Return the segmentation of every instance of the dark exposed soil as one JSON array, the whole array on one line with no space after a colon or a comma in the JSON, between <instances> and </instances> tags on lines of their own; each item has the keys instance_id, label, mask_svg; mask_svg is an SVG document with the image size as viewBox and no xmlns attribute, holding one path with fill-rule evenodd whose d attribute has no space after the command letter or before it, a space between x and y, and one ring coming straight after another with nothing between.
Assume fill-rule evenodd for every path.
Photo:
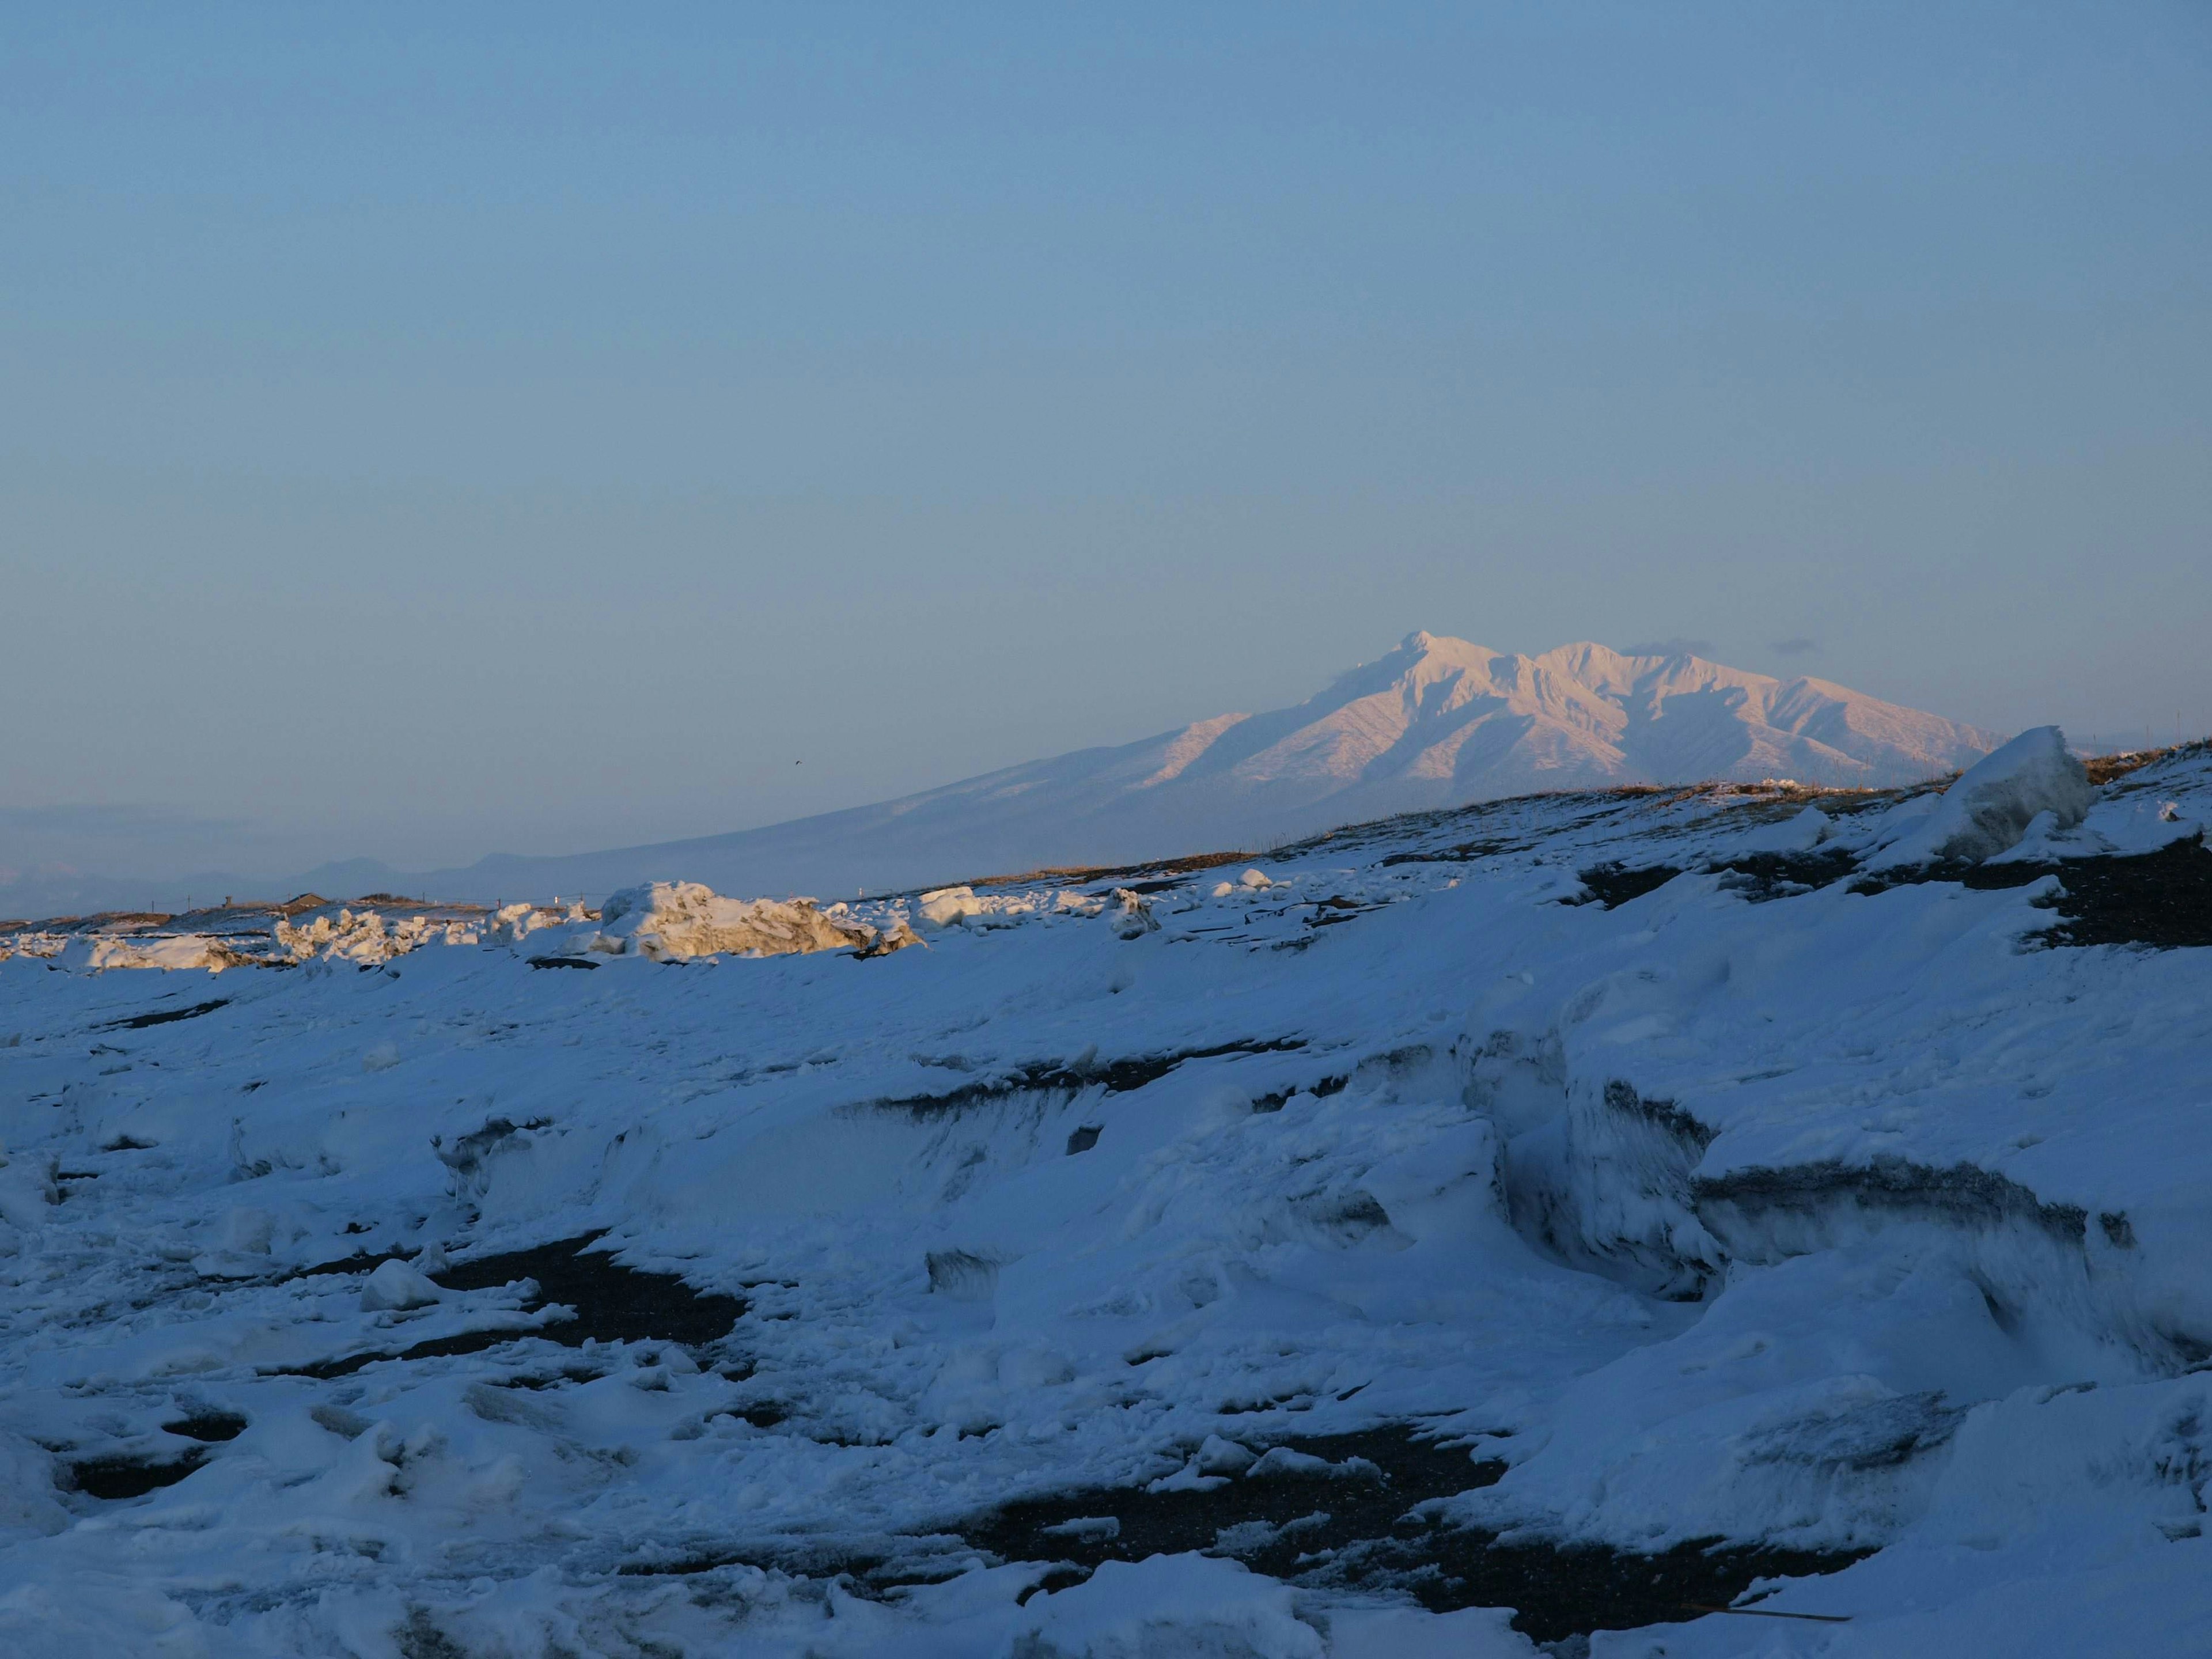
<instances>
[{"instance_id":1,"label":"dark exposed soil","mask_svg":"<svg viewBox=\"0 0 2212 1659\"><path fill-rule=\"evenodd\" d=\"M1048 866L1018 873L975 878L967 884L977 889L1050 882L1072 887L1120 878L1176 878L1158 882L1158 889L1178 885L1191 873L1232 863L1253 861L1254 854L1230 850L1124 866ZM1140 891L1152 890L1139 882L1124 879L1117 884Z\"/></svg>"},{"instance_id":2,"label":"dark exposed soil","mask_svg":"<svg viewBox=\"0 0 2212 1659\"><path fill-rule=\"evenodd\" d=\"M477 1352L532 1336L565 1341L559 1326L541 1328L478 1330L427 1340L398 1351L373 1351L283 1370L280 1374L331 1380L351 1375L374 1364L393 1360L406 1362Z\"/></svg>"},{"instance_id":3,"label":"dark exposed soil","mask_svg":"<svg viewBox=\"0 0 2212 1659\"><path fill-rule=\"evenodd\" d=\"M1493 839L1474 840L1445 848L1405 852L1387 855L1379 861L1382 867L1418 863L1439 862L1467 862L1497 856L1520 850L1522 843L1512 840Z\"/></svg>"},{"instance_id":4,"label":"dark exposed soil","mask_svg":"<svg viewBox=\"0 0 2212 1659\"><path fill-rule=\"evenodd\" d=\"M228 1006L228 999L216 999L179 1008L147 1012L112 1021L96 1028L102 1030L139 1030L204 1016Z\"/></svg>"},{"instance_id":5,"label":"dark exposed soil","mask_svg":"<svg viewBox=\"0 0 2212 1659\"><path fill-rule=\"evenodd\" d=\"M1682 872L1679 868L1666 866L1626 868L1616 864L1594 866L1578 872L1581 880L1592 896L1592 900L1570 901L1576 902L1598 902L1609 911L1657 889Z\"/></svg>"},{"instance_id":6,"label":"dark exposed soil","mask_svg":"<svg viewBox=\"0 0 2212 1659\"><path fill-rule=\"evenodd\" d=\"M2198 836L2146 854L2030 862L1969 865L1936 865L1858 878L1852 890L1874 894L1895 886L1948 879L1978 890L2001 890L2024 886L2049 876L2057 876L2063 890L2049 904L2062 920L2038 937L2049 946L2131 945L2174 948L2212 946L2212 853Z\"/></svg>"},{"instance_id":7,"label":"dark exposed soil","mask_svg":"<svg viewBox=\"0 0 2212 1659\"><path fill-rule=\"evenodd\" d=\"M1436 1612L1474 1606L1515 1607L1514 1626L1537 1642L1697 1617L1692 1604L1727 1605L1759 1577L1835 1571L1863 1555L1723 1547L1708 1540L1650 1555L1597 1546L1499 1545L1495 1534L1410 1513L1425 1503L1496 1481L1504 1465L1472 1462L1467 1450L1423 1440L1402 1426L1282 1443L1337 1466L1328 1474L1234 1479L1210 1492L1097 1489L1012 1502L958 1527L966 1541L1005 1559L1056 1563L1038 1587L1051 1589L1079 1582L1103 1561L1192 1550L1235 1556L1255 1571L1303 1585L1407 1593ZM1070 1522L1111 1521L1114 1524L1063 1530Z\"/></svg>"},{"instance_id":8,"label":"dark exposed soil","mask_svg":"<svg viewBox=\"0 0 2212 1659\"><path fill-rule=\"evenodd\" d=\"M207 1455L196 1449L176 1460L158 1460L119 1456L80 1460L69 1465L69 1472L77 1490L95 1499L113 1500L139 1497L183 1480L204 1463Z\"/></svg>"},{"instance_id":9,"label":"dark exposed soil","mask_svg":"<svg viewBox=\"0 0 2212 1659\"><path fill-rule=\"evenodd\" d=\"M1753 902L1762 902L1823 888L1851 874L1856 862L1849 853L1832 849L1824 852L1750 854L1714 862L1704 867L1735 878L1722 884Z\"/></svg>"},{"instance_id":10,"label":"dark exposed soil","mask_svg":"<svg viewBox=\"0 0 2212 1659\"><path fill-rule=\"evenodd\" d=\"M556 1304L574 1309L574 1317L524 1329L501 1328L464 1332L420 1342L403 1350L362 1352L291 1369L286 1373L328 1379L349 1375L372 1364L463 1355L534 1337L575 1347L587 1341L671 1341L690 1348L727 1336L747 1306L738 1297L696 1290L678 1276L631 1268L617 1264L609 1254L586 1249L601 1236L596 1233L533 1247L471 1258L431 1276L435 1283L453 1291L490 1289L523 1279L536 1281L538 1294L526 1304L529 1310ZM366 1272L388 1260L407 1260L405 1253L386 1252L324 1263L301 1270L300 1276Z\"/></svg>"},{"instance_id":11,"label":"dark exposed soil","mask_svg":"<svg viewBox=\"0 0 2212 1659\"><path fill-rule=\"evenodd\" d=\"M2165 747L2157 747L2085 757L2084 766L2090 782L2100 787L2180 753L2204 748L2203 739L2196 743Z\"/></svg>"},{"instance_id":12,"label":"dark exposed soil","mask_svg":"<svg viewBox=\"0 0 2212 1659\"><path fill-rule=\"evenodd\" d=\"M369 1273L388 1260L409 1261L416 1253L402 1249L396 1249L372 1254L365 1252L352 1256L314 1264L296 1269L286 1276L286 1279L308 1277Z\"/></svg>"},{"instance_id":13,"label":"dark exposed soil","mask_svg":"<svg viewBox=\"0 0 2212 1659\"><path fill-rule=\"evenodd\" d=\"M599 1236L594 1234L459 1262L432 1278L444 1288L458 1291L490 1289L524 1279L536 1280L540 1292L532 1307L554 1303L574 1308L575 1318L544 1328L543 1335L568 1346L580 1346L587 1340L607 1341L662 1340L692 1347L711 1343L728 1334L746 1308L740 1297L697 1291L677 1275L629 1268L616 1262L611 1254L587 1249Z\"/></svg>"},{"instance_id":14,"label":"dark exposed soil","mask_svg":"<svg viewBox=\"0 0 2212 1659\"><path fill-rule=\"evenodd\" d=\"M1955 881L1977 890L2006 890L2056 875L2063 890L2050 904L2063 920L2039 936L2049 946L2131 945L2172 948L2212 946L2212 851L2196 837L2148 854L1999 864L1939 864L1856 877L1851 890L1873 895L1893 887L1933 881ZM1821 853L1746 854L1701 866L1755 903L1826 887L1854 874L1850 854L1833 849ZM1578 872L1593 901L1613 909L1662 885L1681 871L1666 865L1632 868L1607 864Z\"/></svg>"},{"instance_id":15,"label":"dark exposed soil","mask_svg":"<svg viewBox=\"0 0 2212 1659\"><path fill-rule=\"evenodd\" d=\"M1367 1465L1358 1475L1236 1479L1209 1491L1150 1492L1141 1488L1097 1488L1012 1502L957 1527L969 1542L1007 1559L1065 1560L1087 1570L1109 1559L1136 1560L1163 1553L1215 1549L1221 1531L1255 1522L1277 1528L1325 1509L1330 1516L1327 1526L1297 1529L1284 1541L1309 1550L1389 1534L1396 1519L1420 1502L1492 1484L1506 1468L1500 1462L1474 1462L1464 1446L1443 1447L1395 1428L1285 1441L1288 1449L1339 1465L1357 1457ZM1049 1532L1073 1521L1107 1517L1119 1524L1113 1535ZM1243 1555L1256 1567L1267 1551Z\"/></svg>"},{"instance_id":16,"label":"dark exposed soil","mask_svg":"<svg viewBox=\"0 0 2212 1659\"><path fill-rule=\"evenodd\" d=\"M1299 1578L1304 1583L1402 1587L1433 1612L1471 1607L1512 1607L1512 1626L1538 1643L1554 1643L1600 1630L1621 1630L1696 1619L1712 1607L1725 1607L1761 1578L1808 1577L1837 1572L1874 1553L1870 1551L1823 1552L1726 1545L1717 1540L1694 1540L1650 1555L1601 1546L1502 1545L1480 1529L1431 1527L1425 1534L1357 1547Z\"/></svg>"},{"instance_id":17,"label":"dark exposed soil","mask_svg":"<svg viewBox=\"0 0 2212 1659\"><path fill-rule=\"evenodd\" d=\"M2055 873L2064 889L2051 906L2065 920L2042 935L2051 945L2141 945L2161 948L2212 946L2212 854L2200 839L2191 839L2142 855L2066 860L2054 865L1978 866L1965 878L1968 887L2012 886Z\"/></svg>"},{"instance_id":18,"label":"dark exposed soil","mask_svg":"<svg viewBox=\"0 0 2212 1659\"><path fill-rule=\"evenodd\" d=\"M1112 1060L1036 1061L942 1094L887 1099L875 1103L881 1109L903 1110L918 1118L932 1117L1029 1091L1064 1091L1071 1094L1092 1086L1103 1086L1107 1093L1126 1092L1146 1086L1189 1060L1232 1055L1295 1051L1307 1046L1304 1037L1237 1041L1204 1048Z\"/></svg>"},{"instance_id":19,"label":"dark exposed soil","mask_svg":"<svg viewBox=\"0 0 2212 1659\"><path fill-rule=\"evenodd\" d=\"M161 1427L167 1433L205 1443L222 1443L235 1438L248 1425L246 1418L234 1413L216 1409L194 1412L182 1419L165 1424Z\"/></svg>"}]
</instances>

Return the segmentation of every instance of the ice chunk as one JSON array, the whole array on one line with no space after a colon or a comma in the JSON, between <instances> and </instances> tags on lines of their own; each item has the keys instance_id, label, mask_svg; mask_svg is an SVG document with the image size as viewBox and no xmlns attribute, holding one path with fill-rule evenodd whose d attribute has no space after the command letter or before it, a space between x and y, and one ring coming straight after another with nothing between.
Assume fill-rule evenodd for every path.
<instances>
[{"instance_id":1,"label":"ice chunk","mask_svg":"<svg viewBox=\"0 0 2212 1659\"><path fill-rule=\"evenodd\" d=\"M546 910L526 902L503 905L494 914L486 933L487 942L501 945L519 944L533 932L569 922L585 921L579 904L566 914Z\"/></svg>"},{"instance_id":2,"label":"ice chunk","mask_svg":"<svg viewBox=\"0 0 2212 1659\"><path fill-rule=\"evenodd\" d=\"M364 1311L394 1311L429 1305L440 1300L443 1292L421 1273L405 1262L396 1259L385 1261L368 1277L362 1294L361 1304Z\"/></svg>"},{"instance_id":3,"label":"ice chunk","mask_svg":"<svg viewBox=\"0 0 2212 1659\"><path fill-rule=\"evenodd\" d=\"M761 957L869 946L877 941L873 928L823 913L811 900L732 899L701 884L659 882L623 890L611 896L603 905L600 933L592 948L611 954L633 954L663 962L721 953Z\"/></svg>"},{"instance_id":4,"label":"ice chunk","mask_svg":"<svg viewBox=\"0 0 2212 1659\"><path fill-rule=\"evenodd\" d=\"M1255 1461L1255 1455L1248 1448L1238 1443L1213 1435L1208 1435L1199 1449L1195 1461L1199 1471L1206 1474L1236 1474L1250 1468Z\"/></svg>"},{"instance_id":5,"label":"ice chunk","mask_svg":"<svg viewBox=\"0 0 2212 1659\"><path fill-rule=\"evenodd\" d=\"M1001 893L979 896L968 886L933 890L921 896L916 914L924 925L940 927L959 925L984 928L1011 926L1046 911L1047 897L1036 892ZM1070 895L1061 893L1052 907L1059 912L1079 908L1066 902ZM1083 913L1096 914L1095 908Z\"/></svg>"},{"instance_id":6,"label":"ice chunk","mask_svg":"<svg viewBox=\"0 0 2212 1659\"><path fill-rule=\"evenodd\" d=\"M1271 878L1256 867L1245 869L1238 879L1241 885L1248 889L1257 890L1268 888L1274 884Z\"/></svg>"},{"instance_id":7,"label":"ice chunk","mask_svg":"<svg viewBox=\"0 0 2212 1659\"><path fill-rule=\"evenodd\" d=\"M1808 806L1788 820L1764 825L1747 834L1736 845L1737 850L1747 854L1767 853L1784 854L1810 851L1829 837L1834 830L1833 821L1816 806Z\"/></svg>"},{"instance_id":8,"label":"ice chunk","mask_svg":"<svg viewBox=\"0 0 2212 1659\"><path fill-rule=\"evenodd\" d=\"M1946 791L1932 811L1869 862L1876 869L1939 860L1981 861L2018 844L2039 813L2052 813L2055 830L2069 830L2081 823L2096 798L2081 763L2069 752L2059 727L2044 726L2024 732L1967 770Z\"/></svg>"},{"instance_id":9,"label":"ice chunk","mask_svg":"<svg viewBox=\"0 0 2212 1659\"><path fill-rule=\"evenodd\" d=\"M916 914L926 925L940 927L956 924L966 916L980 913L983 908L970 887L958 886L932 890L921 896Z\"/></svg>"},{"instance_id":10,"label":"ice chunk","mask_svg":"<svg viewBox=\"0 0 2212 1659\"><path fill-rule=\"evenodd\" d=\"M1121 1523L1117 1516L1079 1516L1040 1529L1042 1535L1063 1536L1084 1541L1097 1540L1103 1541L1118 1538Z\"/></svg>"},{"instance_id":11,"label":"ice chunk","mask_svg":"<svg viewBox=\"0 0 2212 1659\"><path fill-rule=\"evenodd\" d=\"M1253 1479L1285 1476L1309 1477L1328 1476L1335 1473L1334 1467L1324 1459L1279 1446L1270 1449L1250 1466L1247 1473Z\"/></svg>"},{"instance_id":12,"label":"ice chunk","mask_svg":"<svg viewBox=\"0 0 2212 1659\"><path fill-rule=\"evenodd\" d=\"M896 919L889 927L876 933L872 939L857 952L860 957L872 958L888 955L911 945L920 945L923 942L904 919Z\"/></svg>"},{"instance_id":13,"label":"ice chunk","mask_svg":"<svg viewBox=\"0 0 2212 1659\"><path fill-rule=\"evenodd\" d=\"M1151 913L1150 902L1145 896L1127 889L1115 889L1113 896L1117 908L1112 913L1111 925L1116 935L1127 940L1158 929L1159 924Z\"/></svg>"},{"instance_id":14,"label":"ice chunk","mask_svg":"<svg viewBox=\"0 0 2212 1659\"><path fill-rule=\"evenodd\" d=\"M58 951L61 965L69 970L94 972L120 969L147 969L176 970L203 969L213 973L252 960L219 939L199 934L131 936L92 934L72 937Z\"/></svg>"}]
</instances>

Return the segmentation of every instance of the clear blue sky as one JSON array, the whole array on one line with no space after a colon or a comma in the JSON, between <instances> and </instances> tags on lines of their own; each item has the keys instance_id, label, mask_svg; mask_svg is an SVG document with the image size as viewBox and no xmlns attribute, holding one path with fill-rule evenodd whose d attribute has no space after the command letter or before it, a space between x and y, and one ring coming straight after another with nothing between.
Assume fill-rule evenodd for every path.
<instances>
[{"instance_id":1,"label":"clear blue sky","mask_svg":"<svg viewBox=\"0 0 2212 1659\"><path fill-rule=\"evenodd\" d=\"M2155 4L961 7L12 7L0 25L0 561L9 674L0 714L0 866L63 843L82 864L286 868L361 853L412 866L710 832L858 802L1223 711L1289 703L1417 627L1511 649L1693 639L1735 665L1821 677L1991 726L2212 727L2212 8Z\"/></svg>"}]
</instances>

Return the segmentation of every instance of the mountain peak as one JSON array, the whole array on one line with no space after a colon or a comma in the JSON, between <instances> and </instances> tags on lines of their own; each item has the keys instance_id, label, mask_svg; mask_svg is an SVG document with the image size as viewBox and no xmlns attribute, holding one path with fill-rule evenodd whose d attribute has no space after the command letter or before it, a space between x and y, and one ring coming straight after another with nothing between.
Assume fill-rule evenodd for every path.
<instances>
[{"instance_id":1,"label":"mountain peak","mask_svg":"<svg viewBox=\"0 0 2212 1659\"><path fill-rule=\"evenodd\" d=\"M451 872L432 890L466 897L489 880L507 895L533 878L548 891L599 892L649 879L702 880L724 891L848 893L1047 866L1103 866L1289 839L1346 823L1546 790L1787 777L1823 785L1893 787L1967 765L1997 746L1999 736L1815 679L1780 681L1687 653L1632 656L1585 641L1528 657L1417 629L1385 656L1350 671L1296 708L1199 720L1148 739L1034 762L883 804L731 836L505 866L496 873Z\"/></svg>"}]
</instances>

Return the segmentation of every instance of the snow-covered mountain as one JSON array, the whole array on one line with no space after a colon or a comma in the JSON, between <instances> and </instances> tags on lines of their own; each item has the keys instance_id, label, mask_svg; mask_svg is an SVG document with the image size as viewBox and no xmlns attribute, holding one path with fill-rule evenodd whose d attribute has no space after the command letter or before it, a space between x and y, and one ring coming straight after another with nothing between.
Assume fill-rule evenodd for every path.
<instances>
[{"instance_id":1,"label":"snow-covered mountain","mask_svg":"<svg viewBox=\"0 0 2212 1659\"><path fill-rule=\"evenodd\" d=\"M1421 632L1291 709L1216 716L1127 745L1091 749L1020 765L889 802L734 834L555 860L494 857L468 869L407 878L408 890L477 900L558 892L597 895L644 879L690 878L735 891L880 890L1033 867L1115 864L1212 848L1261 847L1336 825L1539 791L1621 784L1786 778L1836 787L1914 783L1967 765L1997 745L1999 734L1878 700L1817 678L1780 680L1686 656L1629 656L1587 642L1528 658Z\"/></svg>"}]
</instances>

